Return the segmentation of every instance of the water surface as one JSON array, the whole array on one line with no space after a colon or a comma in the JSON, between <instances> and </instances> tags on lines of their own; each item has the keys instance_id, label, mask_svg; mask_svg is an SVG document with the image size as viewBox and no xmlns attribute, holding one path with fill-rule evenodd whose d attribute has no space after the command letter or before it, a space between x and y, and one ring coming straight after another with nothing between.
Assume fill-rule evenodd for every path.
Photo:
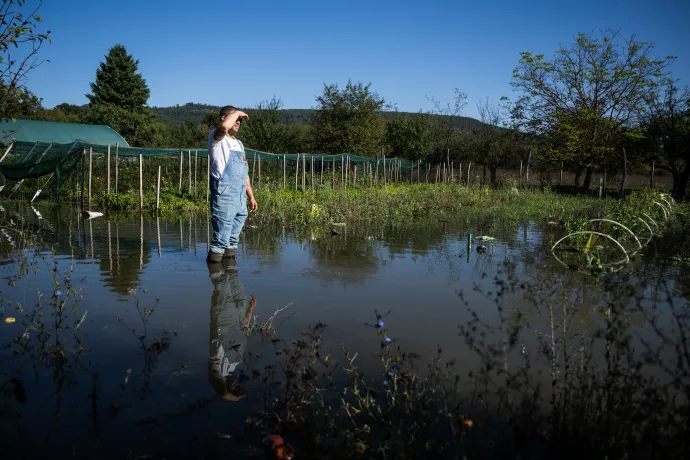
<instances>
[{"instance_id":1,"label":"water surface","mask_svg":"<svg viewBox=\"0 0 690 460\"><path fill-rule=\"evenodd\" d=\"M375 311L386 314L386 325L397 344L420 355L423 360L431 358L439 346L469 370L480 363L458 335L458 326L472 319L464 300L488 323L497 320L493 278L509 260L519 279L533 283L573 276L550 255L549 247L564 232L560 227L540 222L503 224L472 216L448 221L431 220L402 228L361 228L337 227L337 231L254 226L250 218L242 234L236 263L208 267L205 261L210 233L207 217L189 217L173 220L141 216L84 220L74 208L22 204L3 208L4 222L14 221L25 235L35 235L41 242L41 254L29 256L30 264L22 269L16 254L21 242L16 230L5 230L0 248L4 317L17 317L15 324L0 324L2 380L21 380L26 398L23 402L4 394L0 407L4 449L18 459L48 453L81 458L122 458L129 453L197 457L241 448L219 434L230 433L242 426L249 411L249 397L230 403L220 398L208 359L218 354L218 325L232 323L243 317L252 297L256 300L252 315L262 322L283 306L275 324L281 337L295 338L307 325L322 321L328 328L326 346L337 352L342 344L360 352L363 369L375 372L374 355L380 344L370 324L376 323ZM38 292L43 306L50 303L57 289L64 299L71 286L79 290L80 299L70 324L80 324L77 344L73 335L44 336L45 345L67 342L64 361L53 348L53 358L39 363L39 331L25 332L25 322L16 310L18 304L27 312L37 310ZM686 303L690 290L689 267L670 262L687 235L677 228L649 245L642 260L633 267L651 298L658 275L670 281L677 301ZM501 299L509 311L523 311L533 325L544 320L520 294ZM241 360L270 349L270 343L240 337L231 327L223 330L241 341ZM494 236L483 255L467 243L469 234ZM54 319L47 308L43 319L48 330ZM581 318L597 315L583 310Z\"/></svg>"}]
</instances>

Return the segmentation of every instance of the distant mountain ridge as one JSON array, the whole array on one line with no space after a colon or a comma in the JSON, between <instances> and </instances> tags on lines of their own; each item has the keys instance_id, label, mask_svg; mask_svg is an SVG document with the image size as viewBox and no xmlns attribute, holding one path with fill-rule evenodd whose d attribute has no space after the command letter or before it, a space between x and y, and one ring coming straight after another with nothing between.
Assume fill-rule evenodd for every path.
<instances>
[{"instance_id":1,"label":"distant mountain ridge","mask_svg":"<svg viewBox=\"0 0 690 460\"><path fill-rule=\"evenodd\" d=\"M208 113L218 113L221 107L212 105L195 103L185 103L187 104L168 107L151 107L151 111L155 113L158 121L168 124L181 124L187 121L191 121L199 124ZM278 111L283 114L283 122L287 124L305 123L309 123L311 116L315 111L314 109L283 109ZM454 123L456 128L466 130L479 128L484 124L480 121L469 117L457 117ZM413 116L416 113L408 112L382 112L384 119L389 120L397 113L409 116Z\"/></svg>"}]
</instances>

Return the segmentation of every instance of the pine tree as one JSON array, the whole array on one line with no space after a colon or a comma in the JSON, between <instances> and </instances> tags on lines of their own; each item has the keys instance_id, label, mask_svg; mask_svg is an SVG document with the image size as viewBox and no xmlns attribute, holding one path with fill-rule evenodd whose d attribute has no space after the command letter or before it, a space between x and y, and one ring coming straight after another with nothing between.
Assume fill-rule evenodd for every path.
<instances>
[{"instance_id":1,"label":"pine tree","mask_svg":"<svg viewBox=\"0 0 690 460\"><path fill-rule=\"evenodd\" d=\"M141 109L145 107L150 96L150 91L141 73L137 73L139 60L135 60L133 56L128 54L124 46L117 44L111 48L96 73L96 81L90 84L92 94L86 94L92 105L105 104L113 104L119 107L132 110Z\"/></svg>"},{"instance_id":2,"label":"pine tree","mask_svg":"<svg viewBox=\"0 0 690 460\"><path fill-rule=\"evenodd\" d=\"M90 84L92 93L86 95L90 102L88 112L83 120L88 123L108 125L126 139L130 145L139 146L148 146L151 132L154 115L147 106L150 91L143 76L138 71L139 60L135 60L133 56L128 54L124 46L117 44L111 48L96 73L96 81Z\"/></svg>"}]
</instances>

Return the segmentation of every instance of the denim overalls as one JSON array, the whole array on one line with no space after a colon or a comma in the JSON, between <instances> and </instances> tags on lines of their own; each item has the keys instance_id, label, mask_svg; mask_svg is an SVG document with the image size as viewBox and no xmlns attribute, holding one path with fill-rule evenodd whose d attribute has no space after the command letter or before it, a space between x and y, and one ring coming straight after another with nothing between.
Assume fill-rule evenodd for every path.
<instances>
[{"instance_id":1,"label":"denim overalls","mask_svg":"<svg viewBox=\"0 0 690 460\"><path fill-rule=\"evenodd\" d=\"M211 252L222 253L227 248L237 248L241 230L247 217L246 190L246 181L248 177L248 165L244 151L230 150L225 168L219 179L210 178L211 192L210 206L213 233L210 248Z\"/></svg>"}]
</instances>

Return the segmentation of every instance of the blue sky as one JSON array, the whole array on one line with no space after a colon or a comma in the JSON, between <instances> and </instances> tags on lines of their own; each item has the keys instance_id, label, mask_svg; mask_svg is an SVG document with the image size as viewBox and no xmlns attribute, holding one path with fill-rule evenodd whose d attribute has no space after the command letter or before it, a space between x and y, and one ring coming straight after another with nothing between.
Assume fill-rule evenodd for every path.
<instances>
[{"instance_id":1,"label":"blue sky","mask_svg":"<svg viewBox=\"0 0 690 460\"><path fill-rule=\"evenodd\" d=\"M690 83L690 0L624 1L449 1L357 1L229 1L129 0L46 0L41 10L45 28L52 30L53 43L43 49L40 57L51 60L32 72L28 86L49 108L63 102L83 105L99 64L111 46L122 43L140 62L139 68L151 90L150 106L167 106L192 102L250 107L275 95L283 100L284 108L312 108L325 83L345 84L347 80L371 82L373 89L403 112L432 109L428 96L449 102L456 87L468 95L467 116L477 116L476 104L481 100L513 95L509 80L522 50L551 55L558 46L570 44L578 32L596 32L606 28L620 29L623 36L636 35L638 39L654 43L659 56L679 56L673 67L675 75Z\"/></svg>"}]
</instances>

